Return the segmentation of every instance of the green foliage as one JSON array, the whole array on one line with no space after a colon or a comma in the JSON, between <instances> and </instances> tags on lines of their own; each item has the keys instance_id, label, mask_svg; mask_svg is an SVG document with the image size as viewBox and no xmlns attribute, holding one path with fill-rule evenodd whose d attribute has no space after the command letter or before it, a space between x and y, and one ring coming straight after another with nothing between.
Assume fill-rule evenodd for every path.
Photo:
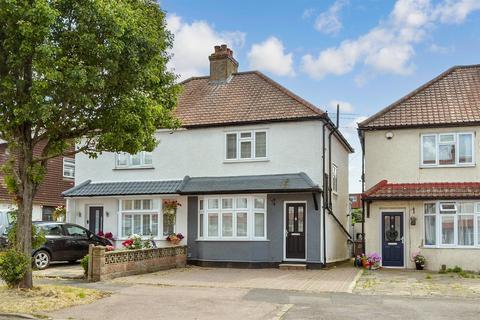
<instances>
[{"instance_id":1,"label":"green foliage","mask_svg":"<svg viewBox=\"0 0 480 320\"><path fill-rule=\"evenodd\" d=\"M46 239L43 230L37 229L33 224L32 226L32 236L31 241L32 249L34 250L40 248L44 243L45 245ZM9 245L13 247L16 242L16 236L17 224L15 220L11 225L7 235L9 243Z\"/></svg>"},{"instance_id":2,"label":"green foliage","mask_svg":"<svg viewBox=\"0 0 480 320\"><path fill-rule=\"evenodd\" d=\"M84 270L84 273L86 277L88 273L89 256L90 255L87 255L83 257L80 262L81 265Z\"/></svg>"},{"instance_id":3,"label":"green foliage","mask_svg":"<svg viewBox=\"0 0 480 320\"><path fill-rule=\"evenodd\" d=\"M52 214L53 219L56 221L64 221L64 220L66 217L66 207L62 205L63 206L60 206L56 207Z\"/></svg>"},{"instance_id":4,"label":"green foliage","mask_svg":"<svg viewBox=\"0 0 480 320\"><path fill-rule=\"evenodd\" d=\"M351 213L352 215L352 225L355 225L357 223L361 223L363 219L362 218L362 209L352 209Z\"/></svg>"},{"instance_id":5,"label":"green foliage","mask_svg":"<svg viewBox=\"0 0 480 320\"><path fill-rule=\"evenodd\" d=\"M22 253L12 249L10 249L0 256L0 278L6 283L8 287L12 288L17 287L23 277L27 271L28 267L31 262L31 258Z\"/></svg>"}]
</instances>

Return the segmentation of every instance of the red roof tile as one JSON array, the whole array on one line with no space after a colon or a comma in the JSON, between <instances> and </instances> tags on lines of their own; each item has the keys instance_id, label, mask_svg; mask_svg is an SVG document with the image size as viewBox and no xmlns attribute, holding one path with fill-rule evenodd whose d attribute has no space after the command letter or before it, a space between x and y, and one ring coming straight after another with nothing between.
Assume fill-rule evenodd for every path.
<instances>
[{"instance_id":1,"label":"red roof tile","mask_svg":"<svg viewBox=\"0 0 480 320\"><path fill-rule=\"evenodd\" d=\"M363 200L405 200L450 199L480 199L480 182L471 182L455 183L447 182L425 183L390 183L386 180L382 180L363 194Z\"/></svg>"},{"instance_id":2,"label":"red roof tile","mask_svg":"<svg viewBox=\"0 0 480 320\"><path fill-rule=\"evenodd\" d=\"M179 98L178 104L175 113L185 127L221 125L246 123L320 118L324 116L325 112L291 92L268 77L257 71L235 73L228 81L211 81L209 77L196 77L188 79L182 83L183 91Z\"/></svg>"},{"instance_id":3,"label":"red roof tile","mask_svg":"<svg viewBox=\"0 0 480 320\"><path fill-rule=\"evenodd\" d=\"M406 127L459 125L476 124L480 123L480 65L471 65L469 66L458 66L451 68L412 92L359 124L360 129L368 129L399 128Z\"/></svg>"}]
</instances>

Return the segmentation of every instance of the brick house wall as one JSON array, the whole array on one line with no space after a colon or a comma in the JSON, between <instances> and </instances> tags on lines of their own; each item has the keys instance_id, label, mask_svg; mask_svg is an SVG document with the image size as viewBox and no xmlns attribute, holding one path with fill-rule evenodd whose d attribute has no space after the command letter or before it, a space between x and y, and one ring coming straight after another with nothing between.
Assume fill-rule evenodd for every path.
<instances>
[{"instance_id":1,"label":"brick house wall","mask_svg":"<svg viewBox=\"0 0 480 320\"><path fill-rule=\"evenodd\" d=\"M48 161L47 168L47 172L42 183L41 184L34 199L34 205L47 206L55 207L61 205L65 205L65 200L60 193L74 186L74 178L67 178L63 177L63 156L54 158ZM14 203L13 196L8 193L4 180L4 174L0 172L0 202L9 203ZM0 165L3 165L7 159L7 144L5 143L0 144ZM40 154L45 144L41 143L35 148L34 152L37 156Z\"/></svg>"}]
</instances>

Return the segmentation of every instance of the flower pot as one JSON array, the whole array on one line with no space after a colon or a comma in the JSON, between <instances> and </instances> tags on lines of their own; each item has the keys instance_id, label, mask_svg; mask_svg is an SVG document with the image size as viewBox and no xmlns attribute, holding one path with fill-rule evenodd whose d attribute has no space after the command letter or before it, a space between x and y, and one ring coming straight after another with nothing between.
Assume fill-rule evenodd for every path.
<instances>
[{"instance_id":1,"label":"flower pot","mask_svg":"<svg viewBox=\"0 0 480 320\"><path fill-rule=\"evenodd\" d=\"M174 239L169 241L171 242L170 243L173 245L178 245L180 243L181 239Z\"/></svg>"},{"instance_id":2,"label":"flower pot","mask_svg":"<svg viewBox=\"0 0 480 320\"><path fill-rule=\"evenodd\" d=\"M424 264L417 262L416 263L416 270L423 270L424 268Z\"/></svg>"}]
</instances>

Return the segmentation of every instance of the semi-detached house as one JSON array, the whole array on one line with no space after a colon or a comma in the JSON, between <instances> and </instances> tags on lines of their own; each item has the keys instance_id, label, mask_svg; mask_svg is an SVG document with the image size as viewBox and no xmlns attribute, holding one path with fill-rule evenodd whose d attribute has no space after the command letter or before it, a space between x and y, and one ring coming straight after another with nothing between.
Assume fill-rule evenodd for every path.
<instances>
[{"instance_id":1,"label":"semi-detached house","mask_svg":"<svg viewBox=\"0 0 480 320\"><path fill-rule=\"evenodd\" d=\"M391 267L415 267L411 256L420 251L427 259L426 268L437 271L444 265L450 267L457 265L469 270L478 270L480 265L480 169L477 162L480 157L479 137L480 129L480 65L453 67L388 107L358 125L365 161L365 192L363 196L366 206L365 231L367 252L380 252L383 258L383 265Z\"/></svg>"},{"instance_id":2,"label":"semi-detached house","mask_svg":"<svg viewBox=\"0 0 480 320\"><path fill-rule=\"evenodd\" d=\"M165 238L173 232L182 233L186 238L181 242L188 245L188 258L192 263L205 264L218 263L273 266L285 261L301 262L313 266L348 258L348 236L346 232L348 208L348 157L353 150L324 112L257 71L237 72L238 64L229 48L224 45L215 47L215 52L210 55L210 75L187 79L181 83L183 89L174 114L183 122L181 128L175 131L159 129L156 133L158 145L153 152L141 152L135 155L104 153L94 160L82 154L76 156L76 186L63 194L67 199L68 220L87 227L93 232L112 232L117 246L132 234L138 234L147 239L152 236L159 245L169 245ZM171 200L176 200L182 205L177 208L175 222L170 222L164 215L163 204Z\"/></svg>"}]
</instances>

